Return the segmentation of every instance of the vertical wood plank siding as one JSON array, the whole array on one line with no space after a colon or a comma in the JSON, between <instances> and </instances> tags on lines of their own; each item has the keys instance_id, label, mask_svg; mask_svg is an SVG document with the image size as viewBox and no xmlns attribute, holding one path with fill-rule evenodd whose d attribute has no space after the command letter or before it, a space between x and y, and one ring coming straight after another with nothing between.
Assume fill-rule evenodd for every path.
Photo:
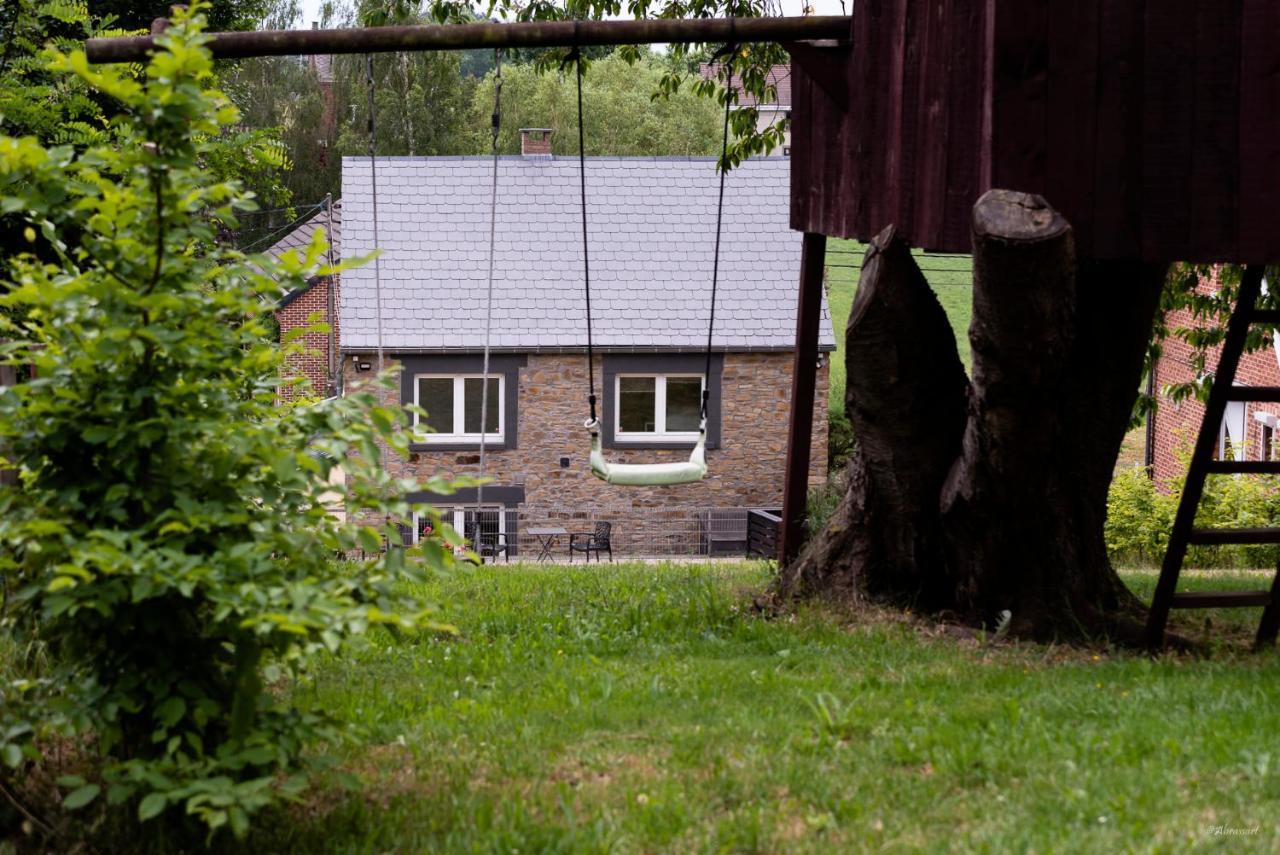
<instances>
[{"instance_id":1,"label":"vertical wood plank siding","mask_svg":"<svg viewBox=\"0 0 1280 855\"><path fill-rule=\"evenodd\" d=\"M1197 129L1191 154L1190 191L1191 199L1204 199L1205 203L1191 208L1190 237L1192 255L1212 253L1215 247L1235 246L1238 229L1237 214L1239 205L1238 188L1240 45L1240 5L1231 3L1211 4L1200 2L1196 11L1196 21L1192 31L1196 61L1193 85L1195 114L1191 119ZM1280 31L1274 37L1272 51L1280 50ZM1280 105L1272 105L1272 111L1280 109Z\"/></svg>"},{"instance_id":2,"label":"vertical wood plank siding","mask_svg":"<svg viewBox=\"0 0 1280 855\"><path fill-rule=\"evenodd\" d=\"M794 63L798 108L794 114L792 226L799 230L867 240L892 223L916 245L937 251L968 252L970 207L992 185L1042 194L1073 223L1080 254L1100 259L1121 259L1264 262L1280 260L1280 232L1273 215L1280 185L1280 1L1259 0L860 0L853 22L847 108L822 94L807 75L832 72Z\"/></svg>"},{"instance_id":3,"label":"vertical wood plank siding","mask_svg":"<svg viewBox=\"0 0 1280 855\"><path fill-rule=\"evenodd\" d=\"M1144 257L1153 258L1165 244L1172 244L1187 253L1191 248L1190 181L1192 142L1195 108L1195 0L1153 0L1146 4L1145 35L1145 89L1143 141L1143 217L1142 248Z\"/></svg>"},{"instance_id":4,"label":"vertical wood plank siding","mask_svg":"<svg viewBox=\"0 0 1280 855\"><path fill-rule=\"evenodd\" d=\"M1254 261L1275 261L1277 238L1276 200L1280 197L1280 47L1280 4L1272 0L1245 0L1241 17L1239 143L1240 182L1239 231L1239 254L1242 259Z\"/></svg>"},{"instance_id":5,"label":"vertical wood plank siding","mask_svg":"<svg viewBox=\"0 0 1280 855\"><path fill-rule=\"evenodd\" d=\"M1143 3L1132 0L1100 0L1098 91L1095 102L1096 128L1093 177L1082 182L1091 191L1093 255L1100 258L1122 258L1131 256L1142 239L1142 155L1140 141L1143 125Z\"/></svg>"}]
</instances>

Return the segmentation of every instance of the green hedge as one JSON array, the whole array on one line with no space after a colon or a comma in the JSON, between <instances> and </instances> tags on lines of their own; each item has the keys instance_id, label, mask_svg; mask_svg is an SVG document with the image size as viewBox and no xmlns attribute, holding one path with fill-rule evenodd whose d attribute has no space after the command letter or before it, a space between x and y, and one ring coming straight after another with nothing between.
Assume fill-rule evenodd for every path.
<instances>
[{"instance_id":1,"label":"green hedge","mask_svg":"<svg viewBox=\"0 0 1280 855\"><path fill-rule=\"evenodd\" d=\"M1144 468L1134 468L1117 475L1113 480L1108 500L1108 515L1105 530L1107 546L1113 562L1124 565L1159 564L1165 551L1184 482L1182 478L1163 483L1151 479ZM1280 526L1280 478L1273 476L1218 476L1209 477L1196 520L1197 527L1255 527ZM1187 566L1203 567L1270 568L1276 564L1277 550L1275 546L1222 546L1218 547L1194 547L1188 552Z\"/></svg>"}]
</instances>

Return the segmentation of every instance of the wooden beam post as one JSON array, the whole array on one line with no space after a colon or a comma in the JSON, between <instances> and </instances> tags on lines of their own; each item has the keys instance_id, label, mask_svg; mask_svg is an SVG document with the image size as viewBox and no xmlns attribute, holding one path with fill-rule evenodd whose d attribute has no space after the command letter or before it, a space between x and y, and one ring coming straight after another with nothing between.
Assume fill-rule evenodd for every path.
<instances>
[{"instance_id":1,"label":"wooden beam post","mask_svg":"<svg viewBox=\"0 0 1280 855\"><path fill-rule=\"evenodd\" d=\"M805 232L802 246L799 301L797 311L797 328L792 380L790 422L778 560L784 565L796 557L804 541L804 529L812 435L825 260L826 236L822 234Z\"/></svg>"}]
</instances>

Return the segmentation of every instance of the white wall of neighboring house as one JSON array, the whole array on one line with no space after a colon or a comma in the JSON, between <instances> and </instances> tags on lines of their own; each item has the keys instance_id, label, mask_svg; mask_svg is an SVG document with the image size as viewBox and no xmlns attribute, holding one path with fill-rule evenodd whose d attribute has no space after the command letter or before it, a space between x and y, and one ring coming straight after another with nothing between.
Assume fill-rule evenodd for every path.
<instances>
[{"instance_id":1,"label":"white wall of neighboring house","mask_svg":"<svg viewBox=\"0 0 1280 855\"><path fill-rule=\"evenodd\" d=\"M779 119L787 116L790 111L789 105L763 105L758 108L757 121L756 126L758 131L763 131ZM790 155L791 133L789 122L784 133L784 138L781 148L776 148L769 151L768 155Z\"/></svg>"}]
</instances>

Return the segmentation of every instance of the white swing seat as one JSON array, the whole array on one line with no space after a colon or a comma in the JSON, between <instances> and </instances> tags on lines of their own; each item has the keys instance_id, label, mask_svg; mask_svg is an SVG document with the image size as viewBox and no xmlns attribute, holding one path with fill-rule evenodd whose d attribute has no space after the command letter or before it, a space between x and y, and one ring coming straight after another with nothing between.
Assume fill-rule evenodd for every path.
<instances>
[{"instance_id":1,"label":"white swing seat","mask_svg":"<svg viewBox=\"0 0 1280 855\"><path fill-rule=\"evenodd\" d=\"M707 470L705 453L706 423L704 418L700 425L698 438L687 462L651 464L630 464L610 463L604 459L598 425L593 421L588 421L585 426L591 431L590 468L595 476L612 485L623 486L667 486L697 482L705 477Z\"/></svg>"}]
</instances>

